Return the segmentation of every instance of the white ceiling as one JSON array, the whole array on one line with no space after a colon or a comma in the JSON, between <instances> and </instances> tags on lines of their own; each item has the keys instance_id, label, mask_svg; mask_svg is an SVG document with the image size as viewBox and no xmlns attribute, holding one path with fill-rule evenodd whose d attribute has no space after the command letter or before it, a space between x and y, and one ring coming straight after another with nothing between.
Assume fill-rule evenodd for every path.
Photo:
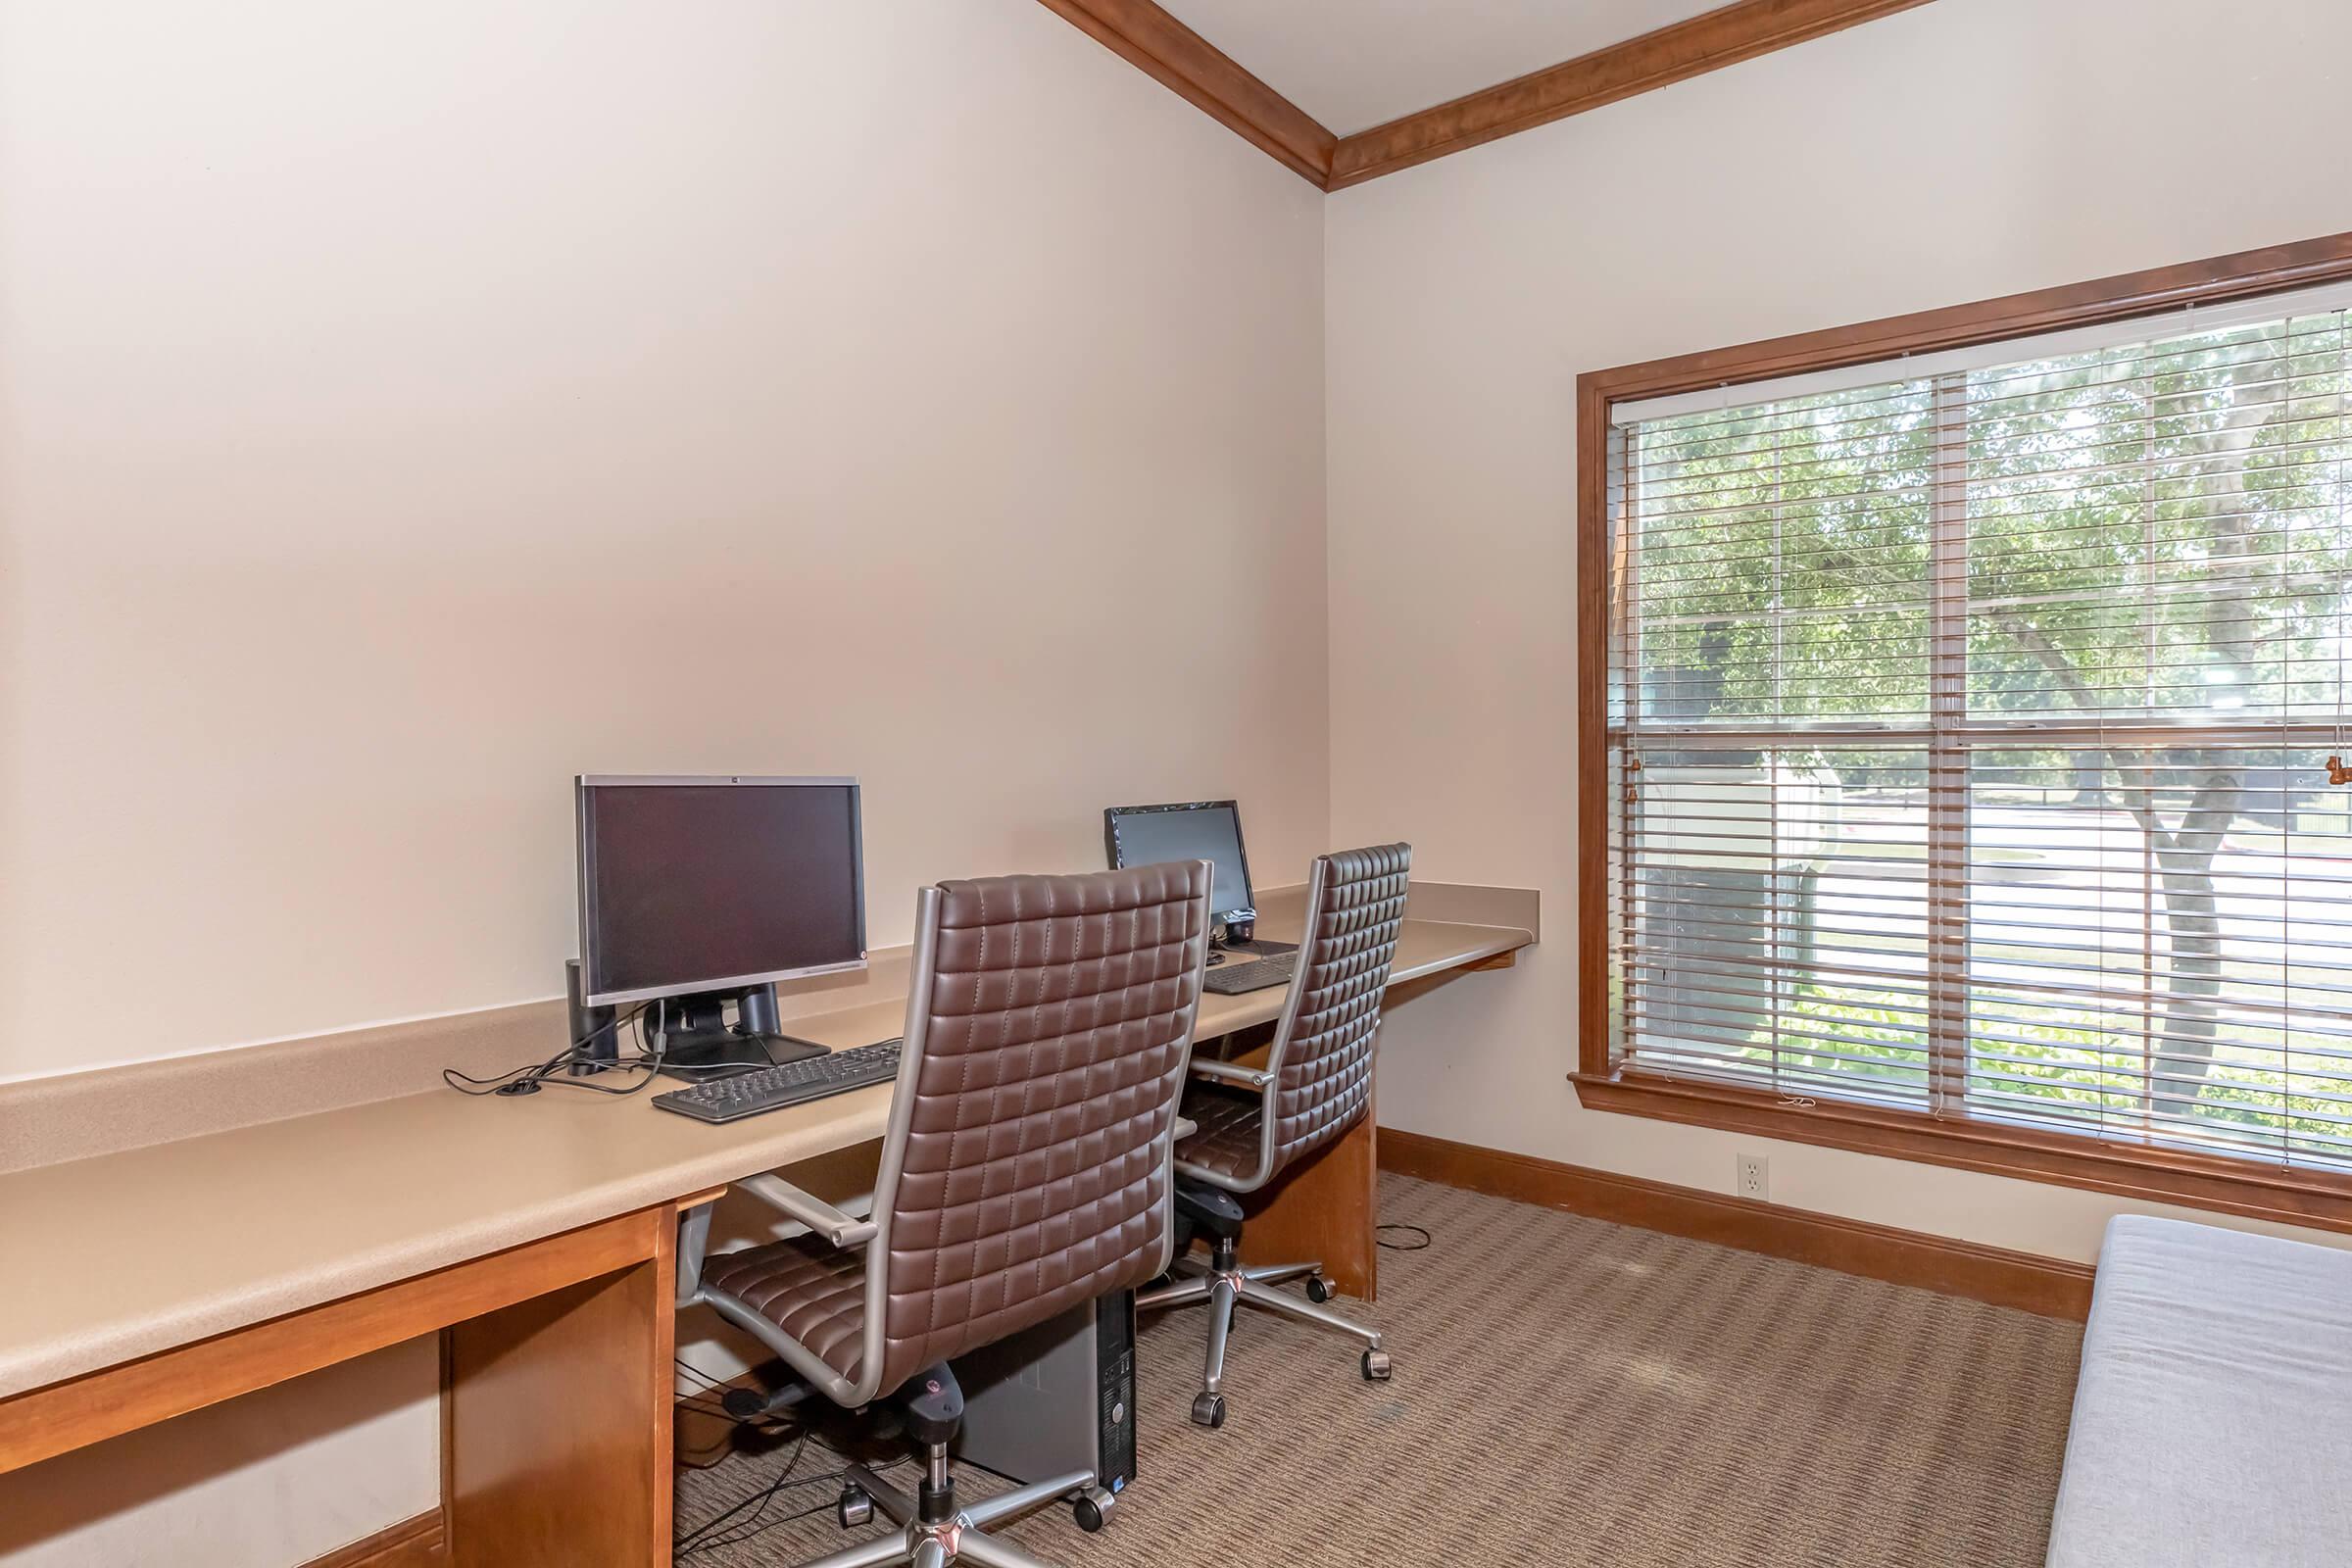
<instances>
[{"instance_id":1,"label":"white ceiling","mask_svg":"<svg viewBox=\"0 0 2352 1568\"><path fill-rule=\"evenodd\" d=\"M1343 136L1550 66L1718 7L1726 0L1160 0L1166 10L1335 133Z\"/></svg>"}]
</instances>

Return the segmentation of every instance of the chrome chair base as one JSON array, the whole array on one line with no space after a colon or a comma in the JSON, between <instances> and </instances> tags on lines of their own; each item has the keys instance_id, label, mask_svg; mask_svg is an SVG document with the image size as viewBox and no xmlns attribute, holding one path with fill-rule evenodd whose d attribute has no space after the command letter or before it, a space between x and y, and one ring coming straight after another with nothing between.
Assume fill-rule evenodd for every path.
<instances>
[{"instance_id":1,"label":"chrome chair base","mask_svg":"<svg viewBox=\"0 0 2352 1568\"><path fill-rule=\"evenodd\" d=\"M955 1504L943 1447L932 1455L930 1474L941 1491L925 1486L926 1501L944 1495L947 1501L926 1506L858 1464L848 1467L839 1512L845 1526L860 1523L875 1510L900 1528L899 1534L855 1545L806 1564L802 1568L881 1568L907 1563L916 1568L944 1568L962 1561L984 1568L1052 1568L1049 1564L1019 1546L986 1534L988 1527L1009 1524L1058 1500L1072 1499L1083 1529L1099 1530L1107 1522L1112 1504L1111 1494L1098 1486L1094 1472L1079 1471L1010 1491L968 1505Z\"/></svg>"},{"instance_id":2,"label":"chrome chair base","mask_svg":"<svg viewBox=\"0 0 2352 1568\"><path fill-rule=\"evenodd\" d=\"M1222 1427L1227 1413L1222 1386L1229 1334L1237 1310L1246 1304L1364 1342L1358 1370L1366 1381L1385 1382L1392 1376L1392 1365L1379 1333L1322 1304L1332 1295L1316 1262L1256 1266L1240 1265L1229 1244L1221 1243L1208 1262L1188 1256L1179 1266L1195 1273L1137 1295L1137 1310L1205 1303L1210 1307L1202 1388L1193 1403L1192 1419L1206 1428ZM1300 1277L1307 1279L1307 1298L1297 1298L1274 1287Z\"/></svg>"}]
</instances>

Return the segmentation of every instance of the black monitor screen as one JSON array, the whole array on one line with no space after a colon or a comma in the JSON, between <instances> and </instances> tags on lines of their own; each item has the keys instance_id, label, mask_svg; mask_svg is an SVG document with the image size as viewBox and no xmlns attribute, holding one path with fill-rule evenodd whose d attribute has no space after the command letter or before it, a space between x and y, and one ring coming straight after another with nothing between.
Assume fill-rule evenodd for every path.
<instances>
[{"instance_id":1,"label":"black monitor screen","mask_svg":"<svg viewBox=\"0 0 2352 1568\"><path fill-rule=\"evenodd\" d=\"M856 783L826 780L639 780L583 778L577 788L583 990L593 1002L610 1003L760 981L858 962L865 956L858 789Z\"/></svg>"},{"instance_id":2,"label":"black monitor screen","mask_svg":"<svg viewBox=\"0 0 2352 1568\"><path fill-rule=\"evenodd\" d=\"M1213 865L1211 914L1217 920L1253 915L1254 906L1235 802L1211 802L1180 806L1112 808L1105 813L1109 855L1113 868L1180 860L1208 859Z\"/></svg>"}]
</instances>

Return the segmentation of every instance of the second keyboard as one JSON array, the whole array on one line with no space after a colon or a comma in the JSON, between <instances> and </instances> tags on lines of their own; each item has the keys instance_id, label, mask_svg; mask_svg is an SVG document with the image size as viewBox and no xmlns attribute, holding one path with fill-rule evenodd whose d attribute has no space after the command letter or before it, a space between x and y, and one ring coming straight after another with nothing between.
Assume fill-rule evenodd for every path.
<instances>
[{"instance_id":1,"label":"second keyboard","mask_svg":"<svg viewBox=\"0 0 2352 1568\"><path fill-rule=\"evenodd\" d=\"M1297 956L1294 952L1236 964L1231 962L1208 969L1203 983L1205 991L1221 995L1236 995L1287 984L1293 976Z\"/></svg>"}]
</instances>

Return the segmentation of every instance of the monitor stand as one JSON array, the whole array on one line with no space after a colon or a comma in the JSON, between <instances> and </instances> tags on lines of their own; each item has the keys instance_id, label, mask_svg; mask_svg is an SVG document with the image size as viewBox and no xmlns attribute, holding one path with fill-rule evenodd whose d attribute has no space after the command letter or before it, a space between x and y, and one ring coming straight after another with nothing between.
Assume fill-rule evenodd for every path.
<instances>
[{"instance_id":1,"label":"monitor stand","mask_svg":"<svg viewBox=\"0 0 2352 1568\"><path fill-rule=\"evenodd\" d=\"M679 1076L706 1077L809 1058L829 1054L826 1047L781 1033L777 1028L777 1001L772 983L739 990L695 993L652 1004L666 1031L663 1071ZM723 1011L729 1002L737 1007L737 1023L728 1025Z\"/></svg>"}]
</instances>

